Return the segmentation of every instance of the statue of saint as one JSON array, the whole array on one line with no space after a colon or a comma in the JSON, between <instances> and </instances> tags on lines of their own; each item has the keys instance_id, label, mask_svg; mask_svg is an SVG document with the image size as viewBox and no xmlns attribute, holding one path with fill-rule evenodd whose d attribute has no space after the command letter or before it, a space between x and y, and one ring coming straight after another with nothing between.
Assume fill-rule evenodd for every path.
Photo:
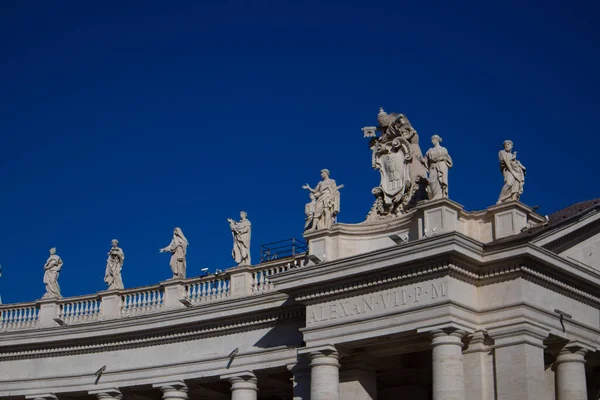
<instances>
[{"instance_id":1,"label":"statue of saint","mask_svg":"<svg viewBox=\"0 0 600 400\"><path fill-rule=\"evenodd\" d=\"M453 166L452 160L446 148L441 146L442 138L437 135L433 135L431 140L434 147L429 149L426 153L425 157L421 159L422 163L429 172L429 199L434 200L444 198L448 198L448 169Z\"/></svg>"},{"instance_id":2,"label":"statue of saint","mask_svg":"<svg viewBox=\"0 0 600 400\"><path fill-rule=\"evenodd\" d=\"M251 265L250 252L251 224L247 217L247 213L241 210L240 215L240 221L237 222L230 218L228 218L229 225L233 236L233 245L232 256L239 265Z\"/></svg>"},{"instance_id":3,"label":"statue of saint","mask_svg":"<svg viewBox=\"0 0 600 400\"><path fill-rule=\"evenodd\" d=\"M112 243L112 247L108 253L108 257L106 267L104 280L108 286L108 290L120 289L124 289L121 273L122 267L125 259L123 250L118 246L118 239L114 239L110 242Z\"/></svg>"},{"instance_id":4,"label":"statue of saint","mask_svg":"<svg viewBox=\"0 0 600 400\"><path fill-rule=\"evenodd\" d=\"M500 169L504 177L504 185L502 188L497 204L499 204L510 201L518 201L523 191L524 181L526 172L526 168L516 159L517 152L512 153L513 142L509 140L505 140L503 144L504 149L499 152Z\"/></svg>"},{"instance_id":5,"label":"statue of saint","mask_svg":"<svg viewBox=\"0 0 600 400\"><path fill-rule=\"evenodd\" d=\"M316 202L315 203L311 230L330 229L336 217L340 210L340 196L339 189L343 188L343 185L337 186L335 180L330 179L330 171L324 168L321 172L322 181L318 183L314 190L307 183L301 187L310 191L310 193L314 194Z\"/></svg>"},{"instance_id":6,"label":"statue of saint","mask_svg":"<svg viewBox=\"0 0 600 400\"><path fill-rule=\"evenodd\" d=\"M182 231L179 227L176 227L173 232L173 237L171 243L167 247L160 249L160 253L171 252L170 266L173 273L173 279L184 279L186 276L186 260L187 248L189 244Z\"/></svg>"},{"instance_id":7,"label":"statue of saint","mask_svg":"<svg viewBox=\"0 0 600 400\"><path fill-rule=\"evenodd\" d=\"M312 228L315 209L316 202L316 198L313 192L309 193L310 198L310 202L305 205L305 216L306 214L304 231L310 230Z\"/></svg>"},{"instance_id":8,"label":"statue of saint","mask_svg":"<svg viewBox=\"0 0 600 400\"><path fill-rule=\"evenodd\" d=\"M44 266L45 271L43 281L46 286L46 292L42 298L44 299L57 298L61 298L60 289L58 281L59 272L62 268L63 263L61 259L56 253L56 248L50 248L50 255L46 262Z\"/></svg>"}]
</instances>

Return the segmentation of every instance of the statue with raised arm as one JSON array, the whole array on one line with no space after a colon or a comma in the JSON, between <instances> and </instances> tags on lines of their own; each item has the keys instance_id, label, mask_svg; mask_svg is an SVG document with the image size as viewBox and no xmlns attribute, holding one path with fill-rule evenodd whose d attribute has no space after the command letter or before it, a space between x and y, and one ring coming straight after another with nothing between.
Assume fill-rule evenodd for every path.
<instances>
[{"instance_id":1,"label":"statue with raised arm","mask_svg":"<svg viewBox=\"0 0 600 400\"><path fill-rule=\"evenodd\" d=\"M173 279L184 279L186 276L186 260L187 248L189 244L182 231L179 227L176 227L173 232L173 237L171 243L167 247L160 249L160 253L171 252L170 266L173 273Z\"/></svg>"},{"instance_id":2,"label":"statue with raised arm","mask_svg":"<svg viewBox=\"0 0 600 400\"><path fill-rule=\"evenodd\" d=\"M240 215L240 220L238 223L229 217L228 220L233 239L233 245L232 256L239 266L242 265L251 265L250 250L251 228L251 224L247 217L247 213L241 210Z\"/></svg>"},{"instance_id":3,"label":"statue with raised arm","mask_svg":"<svg viewBox=\"0 0 600 400\"><path fill-rule=\"evenodd\" d=\"M56 254L56 248L50 248L50 255L46 262L44 266L45 271L43 281L46 286L46 292L42 298L45 299L50 299L54 298L58 299L62 297L60 293L60 288L58 283L58 279L59 273L62 268L63 263L61 258Z\"/></svg>"},{"instance_id":4,"label":"statue with raised arm","mask_svg":"<svg viewBox=\"0 0 600 400\"><path fill-rule=\"evenodd\" d=\"M453 165L452 160L446 148L441 146L442 138L437 135L433 135L431 139L433 147L429 149L421 160L423 164L429 171L429 200L435 200L443 198L448 198L448 171Z\"/></svg>"},{"instance_id":5,"label":"statue with raised arm","mask_svg":"<svg viewBox=\"0 0 600 400\"><path fill-rule=\"evenodd\" d=\"M340 213L340 194L339 190L345 186L343 185L337 186L335 180L331 179L329 170L323 169L321 173L322 182L321 180L313 190L308 184L301 186L315 196L315 202L312 223L311 231L323 229L329 229L335 221L336 216Z\"/></svg>"},{"instance_id":6,"label":"statue with raised arm","mask_svg":"<svg viewBox=\"0 0 600 400\"><path fill-rule=\"evenodd\" d=\"M104 280L108 286L108 290L120 289L124 289L121 273L122 267L125 259L123 250L118 246L118 240L116 239L111 240L112 247L108 253L108 257L106 267Z\"/></svg>"},{"instance_id":7,"label":"statue with raised arm","mask_svg":"<svg viewBox=\"0 0 600 400\"><path fill-rule=\"evenodd\" d=\"M523 191L524 181L526 172L526 168L516 159L517 152L512 153L513 143L511 140L505 140L503 144L504 148L503 150L499 151L500 168L504 178L504 185L502 188L497 204L499 204L510 201L518 201Z\"/></svg>"}]
</instances>

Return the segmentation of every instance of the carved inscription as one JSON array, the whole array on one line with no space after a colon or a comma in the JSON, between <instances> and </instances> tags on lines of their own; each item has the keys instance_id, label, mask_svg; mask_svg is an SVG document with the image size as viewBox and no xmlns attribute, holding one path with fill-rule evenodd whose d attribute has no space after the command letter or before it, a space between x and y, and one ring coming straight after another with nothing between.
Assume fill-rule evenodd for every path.
<instances>
[{"instance_id":1,"label":"carved inscription","mask_svg":"<svg viewBox=\"0 0 600 400\"><path fill-rule=\"evenodd\" d=\"M426 303L434 302L447 297L447 282L440 280L421 284L402 287L384 291L377 293L368 294L346 299L342 299L327 303L314 305L309 306L307 312L307 323L308 325L329 321L348 319L366 314L383 313L397 309L414 307Z\"/></svg>"}]
</instances>

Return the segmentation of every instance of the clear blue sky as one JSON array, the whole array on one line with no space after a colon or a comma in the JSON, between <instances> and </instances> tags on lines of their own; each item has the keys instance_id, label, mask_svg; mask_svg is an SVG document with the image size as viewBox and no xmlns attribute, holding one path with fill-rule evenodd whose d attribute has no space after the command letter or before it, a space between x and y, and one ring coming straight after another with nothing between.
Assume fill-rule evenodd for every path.
<instances>
[{"instance_id":1,"label":"clear blue sky","mask_svg":"<svg viewBox=\"0 0 600 400\"><path fill-rule=\"evenodd\" d=\"M375 124L378 107L406 114L421 136L423 152L429 147L429 136L439 132L456 165L450 170L450 197L472 211L494 205L503 182L496 157L504 139L512 139L528 172L523 201L547 214L575 202L600 196L597 171L597 118L600 102L598 2L496 2L453 3L399 2L211 2L34 2L5 0L0 6L0 138L0 261L3 271L0 290L4 303L35 300L44 293L43 268L50 247L56 246L64 264L59 281L65 297L104 290L103 273L111 239L118 238L126 255L123 276L126 288L155 283L170 277L169 256L157 251L169 243L174 226L181 226L189 241L188 276L199 275L201 267L224 269L233 266L227 218L246 210L253 225L252 256L258 262L260 244L302 235L307 194L300 186L318 183L320 168L330 168L333 178L343 185L340 222L362 222L372 204L371 189L378 184L379 173L371 169L371 154L359 128Z\"/></svg>"}]
</instances>

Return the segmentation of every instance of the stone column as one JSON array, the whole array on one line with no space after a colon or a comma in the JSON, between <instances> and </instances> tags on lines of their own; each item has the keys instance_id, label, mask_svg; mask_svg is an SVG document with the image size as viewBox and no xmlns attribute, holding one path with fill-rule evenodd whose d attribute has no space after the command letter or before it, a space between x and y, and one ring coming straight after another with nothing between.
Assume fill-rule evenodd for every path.
<instances>
[{"instance_id":1,"label":"stone column","mask_svg":"<svg viewBox=\"0 0 600 400\"><path fill-rule=\"evenodd\" d=\"M240 372L226 375L222 375L220 379L227 379L231 384L232 400L256 400L258 390L256 377L252 371L242 371Z\"/></svg>"},{"instance_id":2,"label":"stone column","mask_svg":"<svg viewBox=\"0 0 600 400\"><path fill-rule=\"evenodd\" d=\"M495 400L495 394L494 381L493 348L486 344L486 337L483 331L477 330L470 337L469 345L467 350L463 351L463 361L465 381L465 388L466 400Z\"/></svg>"},{"instance_id":3,"label":"stone column","mask_svg":"<svg viewBox=\"0 0 600 400\"><path fill-rule=\"evenodd\" d=\"M334 346L324 346L318 349L315 349L309 353L311 373L311 379L310 400L340 400L339 383L339 355Z\"/></svg>"},{"instance_id":4,"label":"stone column","mask_svg":"<svg viewBox=\"0 0 600 400\"><path fill-rule=\"evenodd\" d=\"M550 394L546 379L544 359L544 351L545 347L543 343L547 333L530 326L523 327L500 333L489 332L495 341L494 350L497 400L535 400L549 398Z\"/></svg>"},{"instance_id":5,"label":"stone column","mask_svg":"<svg viewBox=\"0 0 600 400\"><path fill-rule=\"evenodd\" d=\"M188 400L188 390L187 386L184 381L172 381L159 384L154 384L153 387L159 387L163 394L162 399L165 400Z\"/></svg>"},{"instance_id":6,"label":"stone column","mask_svg":"<svg viewBox=\"0 0 600 400\"><path fill-rule=\"evenodd\" d=\"M585 356L588 350L575 346L571 347L564 347L560 352L557 357L554 367L556 371L556 388L557 400L588 400L585 370Z\"/></svg>"},{"instance_id":7,"label":"stone column","mask_svg":"<svg viewBox=\"0 0 600 400\"><path fill-rule=\"evenodd\" d=\"M98 400L120 400L124 397L123 396L119 389L115 388L110 388L108 389L107 389L88 391L89 396L90 395L94 395L96 396Z\"/></svg>"},{"instance_id":8,"label":"stone column","mask_svg":"<svg viewBox=\"0 0 600 400\"><path fill-rule=\"evenodd\" d=\"M462 348L463 347L462 338L467 332L459 330L434 330L432 333L432 360L433 382L433 400L465 400L465 389Z\"/></svg>"}]
</instances>

